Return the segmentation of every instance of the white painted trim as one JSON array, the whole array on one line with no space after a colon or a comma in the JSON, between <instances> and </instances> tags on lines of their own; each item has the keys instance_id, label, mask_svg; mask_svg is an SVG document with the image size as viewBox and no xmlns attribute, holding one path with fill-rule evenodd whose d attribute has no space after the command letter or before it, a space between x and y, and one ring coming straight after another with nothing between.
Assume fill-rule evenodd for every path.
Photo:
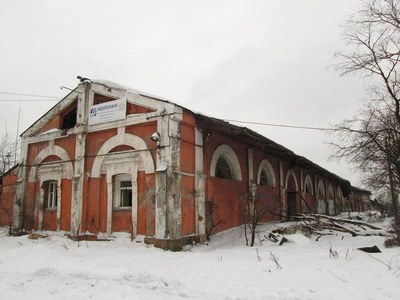
<instances>
[{"instance_id":1,"label":"white painted trim","mask_svg":"<svg viewBox=\"0 0 400 300\"><path fill-rule=\"evenodd\" d=\"M62 178L66 178L71 179L73 172L73 166L70 157L66 151L62 147L49 143L49 145L41 151L39 153L36 157L33 162L33 166L30 171L28 179L29 182L33 182L36 181L36 174L40 168L46 165L62 165ZM44 164L40 166L35 166L41 164L42 161L49 156L56 156L60 158L60 162L55 161L48 164L44 163Z\"/></svg>"},{"instance_id":2,"label":"white painted trim","mask_svg":"<svg viewBox=\"0 0 400 300\"><path fill-rule=\"evenodd\" d=\"M72 92L64 98L48 111L38 120L29 128L24 132L22 133L21 138L25 140L29 139L29 141L36 142L35 137L30 137L31 135L36 134L38 130L39 130L50 120L54 118L61 112L70 105L77 99L80 94L78 93L83 93L86 88L87 83L83 83L78 85L78 87L74 90L77 92Z\"/></svg>"},{"instance_id":3,"label":"white painted trim","mask_svg":"<svg viewBox=\"0 0 400 300\"><path fill-rule=\"evenodd\" d=\"M195 144L196 142L195 151L195 188L196 192L195 197L195 201L196 205L195 206L196 210L195 215L197 234L200 235L206 235L205 228L205 217L206 219L205 212L205 176L203 168L203 137L202 133L199 129L195 128Z\"/></svg>"},{"instance_id":4,"label":"white painted trim","mask_svg":"<svg viewBox=\"0 0 400 300\"><path fill-rule=\"evenodd\" d=\"M306 193L306 188L308 183L310 184L311 188L311 194L314 195L314 192L312 180L310 175L308 175L305 177L304 184L305 182L304 187L304 193Z\"/></svg>"},{"instance_id":5,"label":"white painted trim","mask_svg":"<svg viewBox=\"0 0 400 300\"><path fill-rule=\"evenodd\" d=\"M235 180L240 181L242 180L242 176L240 164L239 160L236 154L232 148L228 145L227 144L223 144L219 146L218 146L214 152L211 161L210 172L210 176L215 177L216 165L218 160L221 156L225 158L226 158L232 169L231 169L234 181Z\"/></svg>"},{"instance_id":6,"label":"white painted trim","mask_svg":"<svg viewBox=\"0 0 400 300\"><path fill-rule=\"evenodd\" d=\"M299 191L298 187L298 183L295 172L294 173L293 169L289 169L287 172L285 181L285 187L286 191L288 189L288 185L289 177L292 176L294 177L296 191Z\"/></svg>"},{"instance_id":7,"label":"white painted trim","mask_svg":"<svg viewBox=\"0 0 400 300\"><path fill-rule=\"evenodd\" d=\"M44 191L43 186L44 182L49 181L57 181L57 204L56 227L57 232L60 230L61 218L62 193L61 188L62 169L60 165L55 166L44 166L40 168L38 174L40 185L39 199L35 199L38 201L38 211L37 209L38 217L38 230L43 230L43 224L44 202Z\"/></svg>"},{"instance_id":8,"label":"white painted trim","mask_svg":"<svg viewBox=\"0 0 400 300\"><path fill-rule=\"evenodd\" d=\"M62 203L61 180L63 178L71 179L73 172L73 166L70 158L67 152L62 147L55 145L54 141L49 141L49 145L41 151L39 153L33 161L33 166L30 171L28 179L29 182L34 182L39 180L40 186L39 199L35 198L35 202L37 202L38 224L38 229L43 230L43 214L44 208L43 195L43 182L50 180L57 180L57 205L57 222L56 227L58 232L60 230L61 222L61 207ZM50 156L57 156L62 160L41 164L43 160Z\"/></svg>"},{"instance_id":9,"label":"white painted trim","mask_svg":"<svg viewBox=\"0 0 400 300\"><path fill-rule=\"evenodd\" d=\"M117 160L106 161L107 197L107 234L111 234L112 230L112 213L114 205L114 195L113 176L120 174L129 174L132 179L132 217L133 235L135 236L137 233L137 210L138 206L137 177L137 165L133 160L129 163L125 162L117 162Z\"/></svg>"},{"instance_id":10,"label":"white painted trim","mask_svg":"<svg viewBox=\"0 0 400 300\"><path fill-rule=\"evenodd\" d=\"M254 166L253 151L250 147L248 150L248 175L249 189L254 183Z\"/></svg>"},{"instance_id":11,"label":"white painted trim","mask_svg":"<svg viewBox=\"0 0 400 300\"><path fill-rule=\"evenodd\" d=\"M271 163L270 163L268 159L263 159L260 163L258 168L257 179L257 184L260 184L260 178L262 170L264 170L267 172L268 178L268 182L271 183L269 186L274 187L276 187L276 178L274 170Z\"/></svg>"},{"instance_id":12,"label":"white painted trim","mask_svg":"<svg viewBox=\"0 0 400 300\"><path fill-rule=\"evenodd\" d=\"M323 182L320 178L318 181L316 195L317 202L316 200L317 208L316 207L318 213L326 214L326 204L325 200L326 196L325 187ZM322 195L321 196L320 191L322 191Z\"/></svg>"},{"instance_id":13,"label":"white painted trim","mask_svg":"<svg viewBox=\"0 0 400 300\"><path fill-rule=\"evenodd\" d=\"M108 122L101 124L88 125L88 131L91 132L110 129L118 127L149 122L148 117L152 117L151 121L157 120L157 124L163 117L160 115L163 113L167 115L173 113L177 107L174 103L169 103L160 99L140 94L139 92L128 89L111 87L109 89L102 85L97 83L92 83L91 87L89 104L93 106L94 93L98 94L114 98L114 99L126 97L128 103L129 103L145 107L155 111L147 113L142 113L131 115L127 115L124 120Z\"/></svg>"},{"instance_id":14,"label":"white painted trim","mask_svg":"<svg viewBox=\"0 0 400 300\"><path fill-rule=\"evenodd\" d=\"M60 231L61 227L61 216L62 198L61 180L61 178L60 177L57 181L57 216L56 214L57 222L57 231Z\"/></svg>"},{"instance_id":15,"label":"white painted trim","mask_svg":"<svg viewBox=\"0 0 400 300\"><path fill-rule=\"evenodd\" d=\"M334 193L333 186L330 182L330 184L328 184L328 188L327 195L328 200L334 200ZM330 197L331 196L333 197Z\"/></svg>"},{"instance_id":16,"label":"white painted trim","mask_svg":"<svg viewBox=\"0 0 400 300\"><path fill-rule=\"evenodd\" d=\"M318 183L317 196L318 200L325 200L326 193L325 192L325 188L323 183L321 179L319 179ZM322 194L321 196L320 192L319 192L322 188ZM320 198L320 196L324 197L322 198Z\"/></svg>"},{"instance_id":17,"label":"white painted trim","mask_svg":"<svg viewBox=\"0 0 400 300\"><path fill-rule=\"evenodd\" d=\"M338 184L336 191L336 197L335 197L337 201L341 201L343 200L343 196L342 191L340 186Z\"/></svg>"},{"instance_id":18,"label":"white painted trim","mask_svg":"<svg viewBox=\"0 0 400 300\"><path fill-rule=\"evenodd\" d=\"M146 174L154 173L154 162L150 152L144 140L137 136L123 132L119 130L118 135L114 136L105 142L99 150L93 164L91 175L91 177L96 178L100 178L102 171L102 165L106 158L106 154L114 148L120 145L126 145L131 147L135 149L141 158L143 164L144 170Z\"/></svg>"}]
</instances>

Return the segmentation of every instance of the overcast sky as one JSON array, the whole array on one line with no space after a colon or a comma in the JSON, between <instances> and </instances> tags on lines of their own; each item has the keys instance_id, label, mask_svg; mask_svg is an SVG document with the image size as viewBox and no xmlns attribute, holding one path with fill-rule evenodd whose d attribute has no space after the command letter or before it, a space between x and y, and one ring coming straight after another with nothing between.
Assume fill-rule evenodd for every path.
<instances>
[{"instance_id":1,"label":"overcast sky","mask_svg":"<svg viewBox=\"0 0 400 300\"><path fill-rule=\"evenodd\" d=\"M77 75L95 79L105 79L166 98L191 110L217 118L316 127L329 127L356 114L361 105L365 87L358 77L341 77L331 66L336 63L334 53L345 48L340 38L344 21L360 4L360 0L306 0L212 1L190 0L152 1L94 0L90 1L42 0L0 1L0 100L14 100L0 102L0 131L16 134L19 104L21 108L20 134L57 102L19 102L23 100L44 98L8 95L3 92L58 97L62 98L68 91L60 90L60 86L74 87L78 84ZM331 137L318 131L237 124L251 128L343 177L351 180L353 185L359 185L359 175L344 162L328 161L331 151L327 145Z\"/></svg>"}]
</instances>

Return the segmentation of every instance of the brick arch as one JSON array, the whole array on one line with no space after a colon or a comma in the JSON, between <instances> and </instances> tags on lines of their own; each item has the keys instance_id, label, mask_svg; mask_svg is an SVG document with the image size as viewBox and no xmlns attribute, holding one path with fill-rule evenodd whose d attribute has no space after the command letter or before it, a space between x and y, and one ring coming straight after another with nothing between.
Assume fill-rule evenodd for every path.
<instances>
[{"instance_id":1,"label":"brick arch","mask_svg":"<svg viewBox=\"0 0 400 300\"><path fill-rule=\"evenodd\" d=\"M223 144L219 146L218 146L214 152L211 160L210 171L210 176L215 177L216 168L217 162L220 157L224 157L228 162L231 168L233 179L236 180L240 181L242 180L242 176L240 164L239 160L236 154L232 148L229 145Z\"/></svg>"},{"instance_id":2,"label":"brick arch","mask_svg":"<svg viewBox=\"0 0 400 300\"><path fill-rule=\"evenodd\" d=\"M295 172L294 173L293 169L292 169L288 170L288 171L286 175L285 186L286 190L287 189L290 187L288 186L290 177L292 176L293 180L294 178L295 187L296 191L300 190L298 188L298 184Z\"/></svg>"},{"instance_id":3,"label":"brick arch","mask_svg":"<svg viewBox=\"0 0 400 300\"><path fill-rule=\"evenodd\" d=\"M308 184L311 188L311 194L314 195L313 183L312 182L310 174L309 176L308 174L305 178L304 192L306 191L306 187Z\"/></svg>"},{"instance_id":4,"label":"brick arch","mask_svg":"<svg viewBox=\"0 0 400 300\"><path fill-rule=\"evenodd\" d=\"M262 170L265 170L267 173L268 178L268 182L270 182L270 186L275 187L276 185L276 179L274 170L271 164L267 159L263 159L259 165L258 169L257 178L257 182L259 185Z\"/></svg>"},{"instance_id":5,"label":"brick arch","mask_svg":"<svg viewBox=\"0 0 400 300\"><path fill-rule=\"evenodd\" d=\"M343 196L341 195L343 195L342 192L341 187L338 185L336 189L336 195L335 199L338 201L341 201Z\"/></svg>"},{"instance_id":6,"label":"brick arch","mask_svg":"<svg viewBox=\"0 0 400 300\"><path fill-rule=\"evenodd\" d=\"M91 176L96 178L100 177L101 173L101 169L107 153L108 153L113 149L119 146L124 145L129 146L133 148L138 151L138 154L142 160L145 173L154 173L154 162L151 154L144 140L137 136L132 134L125 133L121 133L107 140L102 146L99 150L94 161L92 169Z\"/></svg>"},{"instance_id":7,"label":"brick arch","mask_svg":"<svg viewBox=\"0 0 400 300\"><path fill-rule=\"evenodd\" d=\"M317 194L316 192L318 199L325 199L326 194L324 185L321 179L319 179L318 183Z\"/></svg>"},{"instance_id":8,"label":"brick arch","mask_svg":"<svg viewBox=\"0 0 400 300\"><path fill-rule=\"evenodd\" d=\"M32 182L36 180L37 171L41 164L47 157L54 156L58 157L60 159L60 163L63 167L62 178L72 178L73 170L73 165L70 157L66 151L61 147L57 145L49 145L41 151L39 153L36 157L33 162L33 166L30 171L29 176L29 182Z\"/></svg>"},{"instance_id":9,"label":"brick arch","mask_svg":"<svg viewBox=\"0 0 400 300\"><path fill-rule=\"evenodd\" d=\"M330 183L328 186L327 196L329 200L330 199L333 200L334 198L334 192L333 185Z\"/></svg>"}]
</instances>

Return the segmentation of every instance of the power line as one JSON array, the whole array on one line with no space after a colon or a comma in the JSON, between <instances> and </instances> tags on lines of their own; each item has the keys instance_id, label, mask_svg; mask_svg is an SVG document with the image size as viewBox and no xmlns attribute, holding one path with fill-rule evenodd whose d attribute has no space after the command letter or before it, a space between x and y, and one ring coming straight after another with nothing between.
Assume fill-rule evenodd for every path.
<instances>
[{"instance_id":1,"label":"power line","mask_svg":"<svg viewBox=\"0 0 400 300\"><path fill-rule=\"evenodd\" d=\"M60 97L48 96L38 95L32 94L16 93L8 92L4 92L0 91L0 94L10 95L23 96L33 97L50 98L58 98Z\"/></svg>"},{"instance_id":2,"label":"power line","mask_svg":"<svg viewBox=\"0 0 400 300\"><path fill-rule=\"evenodd\" d=\"M247 121L230 119L223 119L217 118L219 119L228 122L232 122L246 124L259 125L277 127L289 128L300 129L312 130L327 131L335 131L338 130L334 128L320 127L306 126L302 126L283 124L277 124L262 122ZM175 112L171 112L173 113L168 113L147 117L147 119L161 117L159 116L163 116L175 114L182 114L184 113Z\"/></svg>"},{"instance_id":3,"label":"power line","mask_svg":"<svg viewBox=\"0 0 400 300\"><path fill-rule=\"evenodd\" d=\"M261 122L244 121L240 120L226 119L222 119L225 121L239 123L257 125L261 125L265 126L278 127L288 128L301 129L313 130L326 131L334 131L337 129L331 128L318 127L306 126L289 125L285 124L277 124Z\"/></svg>"},{"instance_id":4,"label":"power line","mask_svg":"<svg viewBox=\"0 0 400 300\"><path fill-rule=\"evenodd\" d=\"M278 124L262 122L247 121L230 119L221 119L225 121L237 123L246 124L258 125L274 127L288 128L299 129L311 130L326 131L334 131L337 129L331 128L321 127L307 126L303 126L283 124ZM45 96L41 95L25 94L19 93L1 92L0 90L0 94L12 95L29 96L35 97L52 98L50 99L19 99L21 100L15 99L0 99L0 102L44 102L59 101L60 97ZM176 113L178 112L173 112Z\"/></svg>"}]
</instances>

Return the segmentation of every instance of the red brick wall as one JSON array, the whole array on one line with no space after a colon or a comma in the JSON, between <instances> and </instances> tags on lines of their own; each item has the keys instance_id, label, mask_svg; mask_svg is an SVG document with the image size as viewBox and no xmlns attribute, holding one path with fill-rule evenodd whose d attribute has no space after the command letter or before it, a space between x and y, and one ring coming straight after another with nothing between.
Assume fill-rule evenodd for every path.
<instances>
[{"instance_id":1,"label":"red brick wall","mask_svg":"<svg viewBox=\"0 0 400 300\"><path fill-rule=\"evenodd\" d=\"M214 233L234 227L243 223L243 216L240 208L241 202L247 196L248 186L247 151L247 145L243 144L239 141L220 134L214 131L204 145L205 149L204 156L204 172L206 176L206 221L207 227L220 223L221 224L212 231ZM242 181L211 177L210 172L210 168L212 156L214 152L220 144L227 144L232 148L238 157L241 169Z\"/></svg>"},{"instance_id":2,"label":"red brick wall","mask_svg":"<svg viewBox=\"0 0 400 300\"><path fill-rule=\"evenodd\" d=\"M182 235L186 235L195 234L196 230L196 221L195 198L196 191L195 190L195 138L195 120L193 116L185 112L182 117L180 143L180 167L182 172L189 175L182 174L182 178L181 189L182 189L181 196L181 213Z\"/></svg>"},{"instance_id":3,"label":"red brick wall","mask_svg":"<svg viewBox=\"0 0 400 300\"><path fill-rule=\"evenodd\" d=\"M263 222L269 222L281 220L279 216L281 207L279 198L280 194L279 187L258 186L257 191L257 201L256 199L257 207L257 211L262 213L260 221Z\"/></svg>"},{"instance_id":4,"label":"red brick wall","mask_svg":"<svg viewBox=\"0 0 400 300\"><path fill-rule=\"evenodd\" d=\"M0 185L0 226L10 226L10 219L12 222L14 198L16 190L17 170L12 170L5 174L2 179L2 183Z\"/></svg>"}]
</instances>

